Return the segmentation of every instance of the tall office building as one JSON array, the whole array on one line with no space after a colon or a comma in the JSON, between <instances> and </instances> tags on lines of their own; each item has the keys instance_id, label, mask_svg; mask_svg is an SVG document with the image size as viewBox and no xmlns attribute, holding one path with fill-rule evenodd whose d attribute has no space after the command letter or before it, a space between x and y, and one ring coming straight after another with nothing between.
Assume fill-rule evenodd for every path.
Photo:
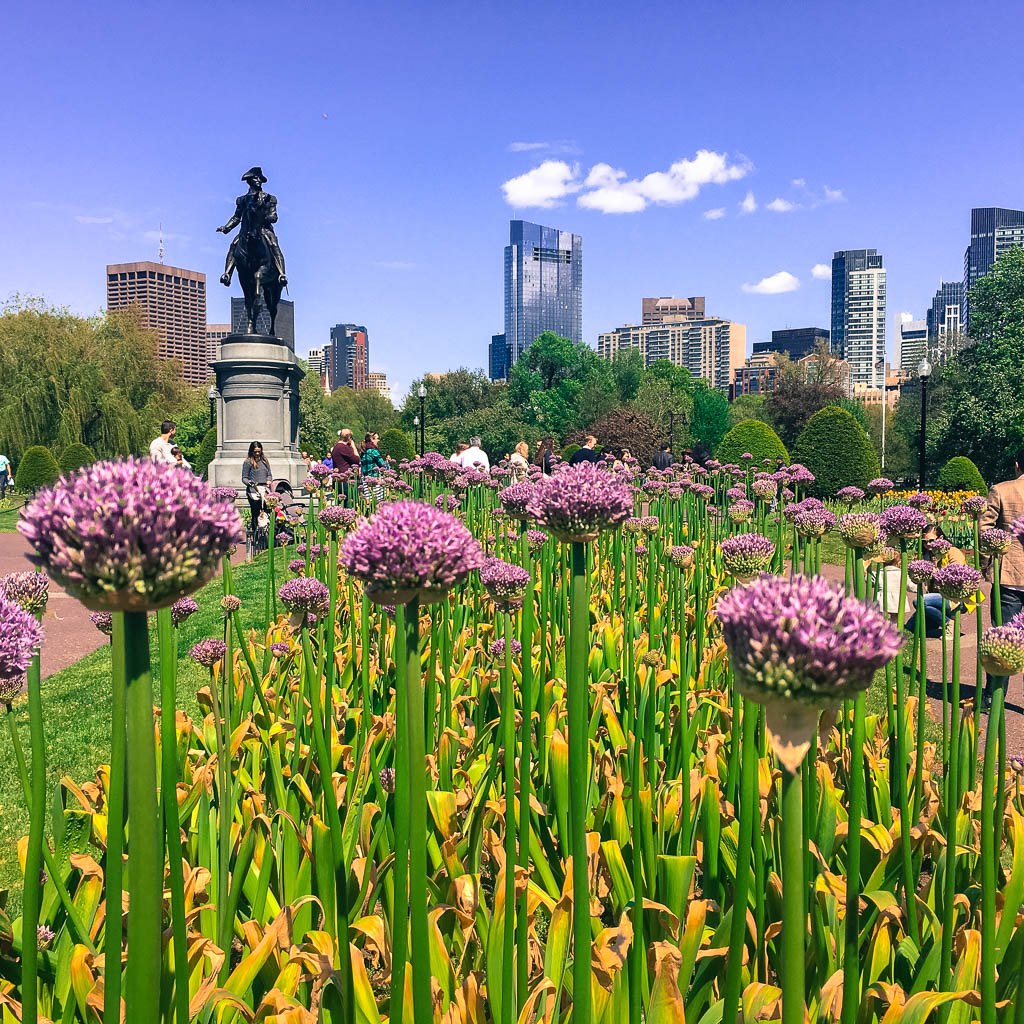
<instances>
[{"instance_id":1,"label":"tall office building","mask_svg":"<svg viewBox=\"0 0 1024 1024\"><path fill-rule=\"evenodd\" d=\"M885 382L886 280L883 257L874 249L835 251L832 263L831 342L833 352L850 364L852 386L883 387Z\"/></svg>"},{"instance_id":2,"label":"tall office building","mask_svg":"<svg viewBox=\"0 0 1024 1024\"><path fill-rule=\"evenodd\" d=\"M676 319L703 319L705 315L705 307L706 301L704 296L695 296L687 298L663 297L655 298L646 296L642 300L642 325L661 323L667 318Z\"/></svg>"},{"instance_id":3,"label":"tall office building","mask_svg":"<svg viewBox=\"0 0 1024 1024\"><path fill-rule=\"evenodd\" d=\"M509 245L504 248L504 333L509 352L508 367L512 366L543 331L550 330L577 343L582 342L582 236L520 220L511 220Z\"/></svg>"},{"instance_id":4,"label":"tall office building","mask_svg":"<svg viewBox=\"0 0 1024 1024\"><path fill-rule=\"evenodd\" d=\"M714 387L728 390L733 381L735 369L743 366L746 343L746 329L744 325L713 317L695 319L668 318L662 323L643 325L626 325L598 336L597 351L600 356L611 359L627 348L639 348L647 367L660 359L667 359L676 365L688 368L693 376L705 379Z\"/></svg>"},{"instance_id":5,"label":"tall office building","mask_svg":"<svg viewBox=\"0 0 1024 1024\"><path fill-rule=\"evenodd\" d=\"M488 350L488 364L489 376L492 381L507 380L510 369L510 349L504 334L492 335Z\"/></svg>"},{"instance_id":6,"label":"tall office building","mask_svg":"<svg viewBox=\"0 0 1024 1024\"><path fill-rule=\"evenodd\" d=\"M382 372L369 372L367 382L367 389L375 391L388 400L392 402L391 390L387 380L386 374Z\"/></svg>"},{"instance_id":7,"label":"tall office building","mask_svg":"<svg viewBox=\"0 0 1024 1024\"><path fill-rule=\"evenodd\" d=\"M328 372L332 391L342 387L348 387L358 391L368 387L369 369L368 371L369 350L367 327L353 324L339 324L331 328L328 365Z\"/></svg>"},{"instance_id":8,"label":"tall office building","mask_svg":"<svg viewBox=\"0 0 1024 1024\"><path fill-rule=\"evenodd\" d=\"M970 313L968 292L979 280L989 274L995 261L1008 249L1024 246L1024 211L999 208L974 208L971 212L971 240L965 251L961 316L961 326L964 333L970 335Z\"/></svg>"},{"instance_id":9,"label":"tall office building","mask_svg":"<svg viewBox=\"0 0 1024 1024\"><path fill-rule=\"evenodd\" d=\"M294 351L295 345L294 318L294 301L280 299L275 325L276 338L279 342L286 345ZM246 316L244 298L240 297L231 297L231 316L233 333L248 334L248 325ZM257 318L257 334L269 335L270 321L266 306L261 303L260 313Z\"/></svg>"},{"instance_id":10,"label":"tall office building","mask_svg":"<svg viewBox=\"0 0 1024 1024\"><path fill-rule=\"evenodd\" d=\"M941 334L959 333L961 328L961 315L964 292L963 281L941 282L926 313L926 323L929 342L934 342Z\"/></svg>"},{"instance_id":11,"label":"tall office building","mask_svg":"<svg viewBox=\"0 0 1024 1024\"><path fill-rule=\"evenodd\" d=\"M180 360L182 376L191 384L205 384L210 372L206 334L206 275L194 270L168 266L162 263L151 263L147 260L140 263L114 263L107 267L107 309L126 309L130 306L139 306L147 327L156 332L160 340L160 358Z\"/></svg>"},{"instance_id":12,"label":"tall office building","mask_svg":"<svg viewBox=\"0 0 1024 1024\"><path fill-rule=\"evenodd\" d=\"M919 363L926 356L928 348L928 325L926 320L911 320L897 323L895 329L895 361L903 372L912 375L916 375Z\"/></svg>"},{"instance_id":13,"label":"tall office building","mask_svg":"<svg viewBox=\"0 0 1024 1024\"><path fill-rule=\"evenodd\" d=\"M792 328L773 330L771 340L753 343L753 355L787 353L792 360L796 361L816 351L818 344L823 341L828 347L830 340L829 331L814 326L804 328Z\"/></svg>"},{"instance_id":14,"label":"tall office building","mask_svg":"<svg viewBox=\"0 0 1024 1024\"><path fill-rule=\"evenodd\" d=\"M211 363L219 357L219 347L224 338L232 333L232 324L206 324L207 360Z\"/></svg>"}]
</instances>

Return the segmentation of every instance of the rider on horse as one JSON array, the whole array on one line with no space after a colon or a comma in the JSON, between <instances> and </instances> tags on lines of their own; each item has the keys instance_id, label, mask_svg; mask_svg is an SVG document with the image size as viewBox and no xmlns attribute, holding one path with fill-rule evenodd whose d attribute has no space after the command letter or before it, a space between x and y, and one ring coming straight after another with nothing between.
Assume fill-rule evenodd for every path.
<instances>
[{"instance_id":1,"label":"rider on horse","mask_svg":"<svg viewBox=\"0 0 1024 1024\"><path fill-rule=\"evenodd\" d=\"M240 179L249 184L249 191L236 199L235 213L227 223L216 230L226 235L240 224L240 232L230 245L221 282L229 287L236 262L236 255L240 242L243 246L251 244L260 248L260 252L250 252L251 264L266 266L271 262L276 270L281 288L287 287L284 259L273 226L277 221L277 198L261 189L267 180L260 167L252 167Z\"/></svg>"}]
</instances>

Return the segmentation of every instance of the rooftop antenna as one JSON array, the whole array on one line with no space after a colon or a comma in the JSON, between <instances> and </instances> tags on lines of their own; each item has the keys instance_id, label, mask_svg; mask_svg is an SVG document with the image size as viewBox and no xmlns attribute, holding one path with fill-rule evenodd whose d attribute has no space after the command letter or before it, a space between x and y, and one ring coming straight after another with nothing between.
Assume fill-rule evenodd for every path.
<instances>
[{"instance_id":1,"label":"rooftop antenna","mask_svg":"<svg viewBox=\"0 0 1024 1024\"><path fill-rule=\"evenodd\" d=\"M159 225L159 247L158 252L159 262L163 264L165 255L163 242L162 225L162 221Z\"/></svg>"}]
</instances>

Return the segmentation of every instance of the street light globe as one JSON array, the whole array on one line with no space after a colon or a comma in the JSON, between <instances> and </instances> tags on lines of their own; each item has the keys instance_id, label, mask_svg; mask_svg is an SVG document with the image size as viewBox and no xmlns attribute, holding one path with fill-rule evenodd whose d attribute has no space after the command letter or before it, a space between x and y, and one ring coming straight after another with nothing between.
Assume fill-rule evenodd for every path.
<instances>
[{"instance_id":1,"label":"street light globe","mask_svg":"<svg viewBox=\"0 0 1024 1024\"><path fill-rule=\"evenodd\" d=\"M422 399L426 397L426 389L424 384L421 384L418 390L418 396Z\"/></svg>"},{"instance_id":2,"label":"street light globe","mask_svg":"<svg viewBox=\"0 0 1024 1024\"><path fill-rule=\"evenodd\" d=\"M218 393L217 389L215 385L211 385L207 392L207 396L210 401L214 401L217 397Z\"/></svg>"},{"instance_id":3,"label":"street light globe","mask_svg":"<svg viewBox=\"0 0 1024 1024\"><path fill-rule=\"evenodd\" d=\"M419 416L414 416L414 418L413 422L415 427L417 427L420 425L420 421Z\"/></svg>"},{"instance_id":4,"label":"street light globe","mask_svg":"<svg viewBox=\"0 0 1024 1024\"><path fill-rule=\"evenodd\" d=\"M924 379L930 376L932 368L930 363L928 362L927 358L923 358L919 363L917 369L918 376L923 379Z\"/></svg>"}]
</instances>

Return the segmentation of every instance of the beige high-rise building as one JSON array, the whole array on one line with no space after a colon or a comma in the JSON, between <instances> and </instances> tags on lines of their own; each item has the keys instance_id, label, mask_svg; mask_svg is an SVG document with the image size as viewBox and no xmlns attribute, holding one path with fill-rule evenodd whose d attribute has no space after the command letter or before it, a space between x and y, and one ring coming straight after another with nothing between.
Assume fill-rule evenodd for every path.
<instances>
[{"instance_id":1,"label":"beige high-rise building","mask_svg":"<svg viewBox=\"0 0 1024 1024\"><path fill-rule=\"evenodd\" d=\"M746 329L744 325L714 317L691 318L684 316L666 316L662 322L640 325L626 325L598 336L597 350L599 355L612 360L618 352L631 348L639 349L647 366L662 358L689 370L693 376L705 379L714 387L727 390L733 381L734 371L745 363Z\"/></svg>"},{"instance_id":2,"label":"beige high-rise building","mask_svg":"<svg viewBox=\"0 0 1024 1024\"><path fill-rule=\"evenodd\" d=\"M141 309L147 326L158 334L160 357L180 360L185 380L194 385L203 385L210 375L206 317L206 278L204 273L148 261L107 266L107 309L112 310L137 306Z\"/></svg>"},{"instance_id":3,"label":"beige high-rise building","mask_svg":"<svg viewBox=\"0 0 1024 1024\"><path fill-rule=\"evenodd\" d=\"M387 380L386 373L372 371L368 373L367 382L367 389L376 391L391 402L391 390Z\"/></svg>"},{"instance_id":4,"label":"beige high-rise building","mask_svg":"<svg viewBox=\"0 0 1024 1024\"><path fill-rule=\"evenodd\" d=\"M208 360L211 363L219 357L219 347L224 338L232 333L232 326L229 322L225 324L207 324L206 329L207 350Z\"/></svg>"},{"instance_id":5,"label":"beige high-rise building","mask_svg":"<svg viewBox=\"0 0 1024 1024\"><path fill-rule=\"evenodd\" d=\"M666 318L701 319L705 317L705 296L694 296L687 298L663 297L643 297L642 302L642 325L664 323Z\"/></svg>"}]
</instances>

